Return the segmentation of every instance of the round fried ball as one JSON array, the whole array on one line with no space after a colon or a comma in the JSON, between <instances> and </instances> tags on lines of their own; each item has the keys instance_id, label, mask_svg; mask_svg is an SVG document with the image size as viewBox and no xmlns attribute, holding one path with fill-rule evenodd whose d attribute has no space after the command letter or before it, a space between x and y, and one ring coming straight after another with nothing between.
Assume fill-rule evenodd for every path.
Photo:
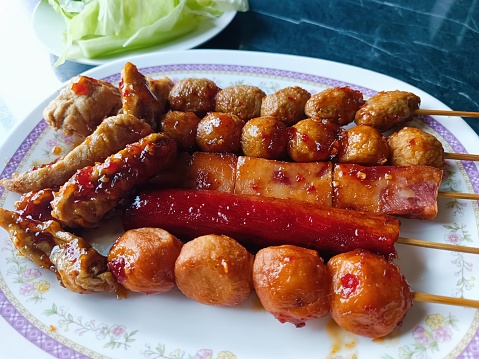
<instances>
[{"instance_id":1,"label":"round fried ball","mask_svg":"<svg viewBox=\"0 0 479 359\"><path fill-rule=\"evenodd\" d=\"M253 290L252 269L254 257L245 248L232 238L224 235L212 235L199 236L184 245L175 265L175 274L177 286L183 294L199 303L218 306L235 306L249 297Z\"/></svg>"},{"instance_id":2,"label":"round fried ball","mask_svg":"<svg viewBox=\"0 0 479 359\"><path fill-rule=\"evenodd\" d=\"M340 254L330 259L327 264L331 277L331 315L338 325L346 330L359 335L374 338L385 336L394 330L402 321L408 311L412 307L413 295L409 285L397 266L387 261L384 257L364 250L359 249L354 251Z\"/></svg>"},{"instance_id":3,"label":"round fried ball","mask_svg":"<svg viewBox=\"0 0 479 359\"><path fill-rule=\"evenodd\" d=\"M297 86L293 87L288 87L280 90L263 98L261 109L261 117L275 117L282 121L289 126L305 118L304 110L304 106L311 96L309 92Z\"/></svg>"},{"instance_id":4,"label":"round fried ball","mask_svg":"<svg viewBox=\"0 0 479 359\"><path fill-rule=\"evenodd\" d=\"M177 141L179 149L189 150L196 144L197 127L201 119L192 112L170 111L163 115L160 122L160 130L172 138Z\"/></svg>"},{"instance_id":5,"label":"round fried ball","mask_svg":"<svg viewBox=\"0 0 479 359\"><path fill-rule=\"evenodd\" d=\"M169 105L172 110L188 112L193 112L201 117L207 112L215 110L215 98L220 89L213 81L205 78L187 78L176 83L171 90L168 96Z\"/></svg>"},{"instance_id":6,"label":"round fried ball","mask_svg":"<svg viewBox=\"0 0 479 359\"><path fill-rule=\"evenodd\" d=\"M355 119L355 123L359 125L368 125L377 128L379 131L384 132L411 119L415 111L419 108L420 102L420 98L411 92L395 90L396 91L383 91L379 92L373 96L356 112Z\"/></svg>"},{"instance_id":7,"label":"round fried ball","mask_svg":"<svg viewBox=\"0 0 479 359\"><path fill-rule=\"evenodd\" d=\"M181 241L163 229L157 228L140 228L129 230L117 239L110 250L108 257L108 266L112 273L119 283L131 291L149 294L169 292L175 284L174 271L175 263L183 245Z\"/></svg>"},{"instance_id":8,"label":"round fried ball","mask_svg":"<svg viewBox=\"0 0 479 359\"><path fill-rule=\"evenodd\" d=\"M245 85L235 85L233 86L229 86L218 92L216 99L216 107L215 111L234 114L246 121L260 116L262 100L266 95L261 89L255 86Z\"/></svg>"},{"instance_id":9,"label":"round fried ball","mask_svg":"<svg viewBox=\"0 0 479 359\"><path fill-rule=\"evenodd\" d=\"M445 163L444 158L444 148L438 139L432 135L420 129L412 127L405 127L393 134L388 138L388 142L390 149L390 153L389 160L391 165L399 166L422 165L426 165L436 167L442 169Z\"/></svg>"},{"instance_id":10,"label":"round fried ball","mask_svg":"<svg viewBox=\"0 0 479 359\"><path fill-rule=\"evenodd\" d=\"M353 121L356 113L364 103L363 95L360 91L354 90L346 86L347 87L339 87L329 88L319 93L312 96L305 105L305 114L309 117L327 119L341 126L347 125Z\"/></svg>"},{"instance_id":11,"label":"round fried ball","mask_svg":"<svg viewBox=\"0 0 479 359\"><path fill-rule=\"evenodd\" d=\"M243 153L247 156L257 157L269 159L280 159L286 154L286 150L288 139L288 130L285 124L277 118L271 117L256 117L247 122L242 129L241 144Z\"/></svg>"},{"instance_id":12,"label":"round fried ball","mask_svg":"<svg viewBox=\"0 0 479 359\"><path fill-rule=\"evenodd\" d=\"M288 153L292 160L296 162L302 162L325 161L332 157L336 154L339 145L338 136L341 130L339 126L332 122L327 120L314 119L306 119L300 121L291 127L288 144Z\"/></svg>"},{"instance_id":13,"label":"round fried ball","mask_svg":"<svg viewBox=\"0 0 479 359\"><path fill-rule=\"evenodd\" d=\"M282 323L289 322L299 327L305 326L307 320L322 317L329 313L330 305L329 293L330 289L330 279L326 265L316 251L292 245L283 245L264 248L256 253L253 269L253 281L256 292L264 308Z\"/></svg>"},{"instance_id":14,"label":"round fried ball","mask_svg":"<svg viewBox=\"0 0 479 359\"><path fill-rule=\"evenodd\" d=\"M201 150L208 152L226 152L237 153L241 148L241 134L245 122L236 115L218 112L211 112L202 118L198 125L196 141Z\"/></svg>"},{"instance_id":15,"label":"round fried ball","mask_svg":"<svg viewBox=\"0 0 479 359\"><path fill-rule=\"evenodd\" d=\"M363 165L382 165L387 162L389 155L389 146L385 137L376 129L370 126L364 125L360 125L343 132L341 140L341 144L338 159L339 163L353 163Z\"/></svg>"}]
</instances>

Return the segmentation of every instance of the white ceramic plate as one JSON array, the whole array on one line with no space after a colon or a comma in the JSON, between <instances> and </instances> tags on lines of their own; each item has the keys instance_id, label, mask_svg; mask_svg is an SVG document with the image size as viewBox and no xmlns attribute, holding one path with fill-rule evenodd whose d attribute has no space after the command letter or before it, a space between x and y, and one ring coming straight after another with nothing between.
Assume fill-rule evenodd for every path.
<instances>
[{"instance_id":1,"label":"white ceramic plate","mask_svg":"<svg viewBox=\"0 0 479 359\"><path fill-rule=\"evenodd\" d=\"M110 55L99 58L87 58L80 55L74 59L66 59L74 62L92 65L100 65L116 59L123 59L136 55L166 51L186 50L196 47L209 40L221 32L232 21L236 14L236 11L228 11L216 19L201 22L197 29L186 35L163 44ZM34 31L41 42L53 55L60 56L63 52L65 45L62 39L66 26L63 18L58 14L54 10L48 3L40 1L34 10L32 19ZM71 52L82 54L78 46L74 46Z\"/></svg>"},{"instance_id":2,"label":"white ceramic plate","mask_svg":"<svg viewBox=\"0 0 479 359\"><path fill-rule=\"evenodd\" d=\"M255 295L237 307L227 308L206 306L187 299L178 290L162 295L130 295L128 299L118 300L111 294L81 295L69 292L59 285L53 273L40 269L24 258L16 255L5 230L0 231L0 308L8 309L1 312L3 316L14 315L22 320L10 321L18 331L42 350L66 358L90 357L101 358L307 358L477 358L479 317L477 309L416 302L400 328L386 338L375 341L348 333L334 324L330 317L309 321L304 328L298 329L289 324L281 324L262 309ZM153 77L166 75L175 80L187 77L208 77L222 87L239 83L257 85L269 94L288 85L298 85L314 93L327 87L348 85L362 91L367 98L379 90L401 89L414 92L422 98L422 108L447 109L445 105L422 91L400 81L369 71L345 65L315 59L273 54L224 51L193 50L142 56L128 59L145 73ZM474 299L479 298L478 272L479 256L397 245L400 258L397 262L408 279L414 291ZM32 165L53 160L52 146L68 149L69 140L51 130L42 119L42 109L58 94L54 93L34 110L1 149L0 176L9 176L14 171L24 171ZM479 209L476 201L441 199L439 214L435 221L402 220L401 236L478 247ZM447 151L479 153L479 142L476 134L459 118L428 118L415 124L439 137ZM448 170L442 185L443 191L479 192L478 169L474 162L448 162ZM86 72L89 76L116 82L125 61L117 61ZM95 246L105 254L116 235L112 229L103 226L94 237ZM0 205L10 210L19 196L0 187Z\"/></svg>"}]
</instances>

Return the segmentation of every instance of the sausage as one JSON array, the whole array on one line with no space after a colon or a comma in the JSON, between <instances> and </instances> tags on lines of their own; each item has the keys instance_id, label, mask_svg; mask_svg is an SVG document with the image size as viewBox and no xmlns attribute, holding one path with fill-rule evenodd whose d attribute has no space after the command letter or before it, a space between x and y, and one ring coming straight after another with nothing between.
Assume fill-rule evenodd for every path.
<instances>
[{"instance_id":1,"label":"sausage","mask_svg":"<svg viewBox=\"0 0 479 359\"><path fill-rule=\"evenodd\" d=\"M363 248L390 258L397 257L394 245L398 238L400 224L398 220L387 215L345 210L311 204L300 201L271 198L253 195L240 195L204 190L188 190L147 188L138 193L124 212L122 220L126 229L145 227L157 227L165 229L182 240L190 240L198 236L214 233L220 233L234 238L252 251L261 248L273 245L292 244L317 250L323 253L340 253L359 248Z\"/></svg>"}]
</instances>

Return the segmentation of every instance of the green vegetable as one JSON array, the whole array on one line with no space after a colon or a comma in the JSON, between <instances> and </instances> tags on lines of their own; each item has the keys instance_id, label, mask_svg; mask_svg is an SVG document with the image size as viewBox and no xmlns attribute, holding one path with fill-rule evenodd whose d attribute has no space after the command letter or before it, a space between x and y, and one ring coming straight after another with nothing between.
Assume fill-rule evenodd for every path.
<instances>
[{"instance_id":1,"label":"green vegetable","mask_svg":"<svg viewBox=\"0 0 479 359\"><path fill-rule=\"evenodd\" d=\"M196 29L200 22L221 16L225 10L248 11L248 0L43 0L48 2L56 12L63 16L67 28L64 34L65 49L55 65L59 66L67 59L74 60L79 57L92 58L97 58L119 52L161 44L189 33ZM74 51L77 44L81 52Z\"/></svg>"}]
</instances>

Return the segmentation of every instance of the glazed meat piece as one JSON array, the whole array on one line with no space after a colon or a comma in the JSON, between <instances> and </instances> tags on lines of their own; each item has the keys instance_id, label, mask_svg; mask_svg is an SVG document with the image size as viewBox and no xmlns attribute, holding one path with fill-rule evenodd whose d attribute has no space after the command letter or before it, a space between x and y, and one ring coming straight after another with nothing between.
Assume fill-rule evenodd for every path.
<instances>
[{"instance_id":1,"label":"glazed meat piece","mask_svg":"<svg viewBox=\"0 0 479 359\"><path fill-rule=\"evenodd\" d=\"M410 218L431 220L435 218L438 212L437 197L443 171L432 166L363 166L355 164L335 164L333 172L333 207L393 215Z\"/></svg>"},{"instance_id":2,"label":"glazed meat piece","mask_svg":"<svg viewBox=\"0 0 479 359\"><path fill-rule=\"evenodd\" d=\"M346 86L347 87L339 87L329 88L319 93L312 96L305 105L305 114L309 117L314 118L327 119L341 126L347 125L353 121L356 113L364 103L363 95L360 91L354 90Z\"/></svg>"},{"instance_id":3,"label":"glazed meat piece","mask_svg":"<svg viewBox=\"0 0 479 359\"><path fill-rule=\"evenodd\" d=\"M49 188L33 192L29 192L22 195L20 199L14 203L15 209L18 214L23 217L26 218L39 221L45 221L53 219L51 215L51 206L50 202L54 199L54 190Z\"/></svg>"},{"instance_id":4,"label":"glazed meat piece","mask_svg":"<svg viewBox=\"0 0 479 359\"><path fill-rule=\"evenodd\" d=\"M208 152L226 152L237 153L241 148L241 134L245 122L237 116L233 114L222 113L218 112L211 112L202 118L198 125L196 141L201 150Z\"/></svg>"},{"instance_id":5,"label":"glazed meat piece","mask_svg":"<svg viewBox=\"0 0 479 359\"><path fill-rule=\"evenodd\" d=\"M363 125L359 125L341 133L340 146L337 160L341 163L353 163L363 165L382 165L387 162L389 154L389 148L387 140L378 130L370 126Z\"/></svg>"},{"instance_id":6,"label":"glazed meat piece","mask_svg":"<svg viewBox=\"0 0 479 359\"><path fill-rule=\"evenodd\" d=\"M409 310L412 306L413 294L409 285L397 266L389 262L385 258L358 248L358 250L337 255L329 260L327 266L331 276L331 316L340 327L358 335L374 338L384 337L398 327Z\"/></svg>"},{"instance_id":7,"label":"glazed meat piece","mask_svg":"<svg viewBox=\"0 0 479 359\"><path fill-rule=\"evenodd\" d=\"M298 327L303 327L309 319L319 318L328 314L330 309L330 301L329 297L330 287L330 280L328 270L322 259L316 251L292 245L284 245L280 246L263 248L256 254L253 269L253 280L255 290L264 308L282 323L289 322Z\"/></svg>"},{"instance_id":8,"label":"glazed meat piece","mask_svg":"<svg viewBox=\"0 0 479 359\"><path fill-rule=\"evenodd\" d=\"M247 121L242 130L241 139L241 145L243 153L248 156L272 159L280 159L284 157L285 158L288 138L288 131L286 125L281 121L274 117L257 117Z\"/></svg>"},{"instance_id":9,"label":"glazed meat piece","mask_svg":"<svg viewBox=\"0 0 479 359\"><path fill-rule=\"evenodd\" d=\"M420 102L420 98L414 94L410 92L396 90L394 91L382 91L371 97L357 112L355 116L355 123L359 125L368 125L374 127L380 131L384 132L413 118L414 112L419 109Z\"/></svg>"},{"instance_id":10,"label":"glazed meat piece","mask_svg":"<svg viewBox=\"0 0 479 359\"><path fill-rule=\"evenodd\" d=\"M121 235L115 242L109 252L108 257L108 266L116 279L121 284L127 289L135 292L139 292L147 294L162 293L170 291L175 286L174 268L176 260L180 253L183 243L177 238L166 231L159 228L140 228L138 229L130 230Z\"/></svg>"},{"instance_id":11,"label":"glazed meat piece","mask_svg":"<svg viewBox=\"0 0 479 359\"><path fill-rule=\"evenodd\" d=\"M71 79L69 83L61 90L59 96L50 102L43 112L43 116L47 123L56 130L60 129L65 136L70 136L77 135L82 138L89 136L105 118L111 116L116 115L122 106L120 93L119 89L106 81L98 80L85 76L80 75Z\"/></svg>"},{"instance_id":12,"label":"glazed meat piece","mask_svg":"<svg viewBox=\"0 0 479 359\"><path fill-rule=\"evenodd\" d=\"M149 86L152 92L156 97L159 103L158 112L159 116L167 112L168 106L168 96L174 84L173 84L172 80L165 76L164 77L157 79L148 78Z\"/></svg>"},{"instance_id":13,"label":"glazed meat piece","mask_svg":"<svg viewBox=\"0 0 479 359\"><path fill-rule=\"evenodd\" d=\"M190 150L195 146L196 142L197 129L200 119L196 116L194 112L170 111L163 115L160 122L160 130L177 141L178 147L181 150Z\"/></svg>"},{"instance_id":14,"label":"glazed meat piece","mask_svg":"<svg viewBox=\"0 0 479 359\"><path fill-rule=\"evenodd\" d=\"M96 129L93 133L64 157L51 164L33 168L21 174L14 173L10 179L0 179L0 185L11 191L19 193L24 193L41 190L41 189L58 187L65 183L77 170L87 166L93 165L97 162L101 162L110 155L119 151L128 144L139 140L152 132L151 126L131 115L120 115L106 118Z\"/></svg>"},{"instance_id":15,"label":"glazed meat piece","mask_svg":"<svg viewBox=\"0 0 479 359\"><path fill-rule=\"evenodd\" d=\"M157 119L160 112L160 104L157 98L150 88L149 81L137 68L134 64L127 62L121 72L121 79L119 85L121 96L123 113L135 116L139 119L144 121L150 125L154 131L158 128Z\"/></svg>"},{"instance_id":16,"label":"glazed meat piece","mask_svg":"<svg viewBox=\"0 0 479 359\"><path fill-rule=\"evenodd\" d=\"M98 253L87 241L71 233L64 231L56 221L52 220L41 222L23 217L15 212L0 209L0 225L9 232L11 241L20 253L41 267L49 269L55 272L61 284L71 291L83 294L106 291L111 292L116 290L117 283L107 266L107 258Z\"/></svg>"},{"instance_id":17,"label":"glazed meat piece","mask_svg":"<svg viewBox=\"0 0 479 359\"><path fill-rule=\"evenodd\" d=\"M216 99L215 111L234 114L241 118L242 120L247 121L253 118L260 117L262 100L266 95L262 90L255 86L245 85L233 85L235 86L230 86L218 92Z\"/></svg>"},{"instance_id":18,"label":"glazed meat piece","mask_svg":"<svg viewBox=\"0 0 479 359\"><path fill-rule=\"evenodd\" d=\"M198 237L186 243L182 248L175 265L175 276L177 285L181 292L189 298L203 304L221 306L234 306L246 300L253 291L253 285L252 270L254 257L241 245L232 238L224 235L216 235L212 234Z\"/></svg>"},{"instance_id":19,"label":"glazed meat piece","mask_svg":"<svg viewBox=\"0 0 479 359\"><path fill-rule=\"evenodd\" d=\"M445 166L444 153L444 149L440 141L432 135L420 129L412 127L404 127L399 131L394 133L388 137L388 142L390 149L389 164L396 166L425 165L436 167L441 169Z\"/></svg>"},{"instance_id":20,"label":"glazed meat piece","mask_svg":"<svg viewBox=\"0 0 479 359\"><path fill-rule=\"evenodd\" d=\"M220 89L213 81L205 78L189 78L187 79L181 80L174 85L169 94L168 98L170 106L172 110L188 112L193 112L200 117L202 117L208 112L215 111L215 98Z\"/></svg>"},{"instance_id":21,"label":"glazed meat piece","mask_svg":"<svg viewBox=\"0 0 479 359\"><path fill-rule=\"evenodd\" d=\"M288 153L292 160L296 162L304 162L325 161L331 159L336 155L339 145L338 136L340 132L340 127L333 122L328 120L314 119L306 119L298 122L290 128L288 146Z\"/></svg>"},{"instance_id":22,"label":"glazed meat piece","mask_svg":"<svg viewBox=\"0 0 479 359\"><path fill-rule=\"evenodd\" d=\"M145 183L159 172L172 164L176 155L176 141L163 134L153 133L137 142L130 144L123 150L110 156L102 163L86 167L76 172L55 194L52 203L52 216L62 224L68 227L95 227L103 216L120 202L124 195L135 186Z\"/></svg>"},{"instance_id":23,"label":"glazed meat piece","mask_svg":"<svg viewBox=\"0 0 479 359\"><path fill-rule=\"evenodd\" d=\"M240 156L237 161L236 170L236 177L234 180L234 193L239 194L257 195L268 197L298 200L312 203L316 205L332 206L332 162L318 162L300 163L287 161L271 160L247 156Z\"/></svg>"},{"instance_id":24,"label":"glazed meat piece","mask_svg":"<svg viewBox=\"0 0 479 359\"><path fill-rule=\"evenodd\" d=\"M275 117L281 120L287 125L292 125L305 118L304 109L306 103L310 98L311 96L309 92L297 86L293 87L288 87L280 90L273 94L264 97L261 108L261 117Z\"/></svg>"}]
</instances>

